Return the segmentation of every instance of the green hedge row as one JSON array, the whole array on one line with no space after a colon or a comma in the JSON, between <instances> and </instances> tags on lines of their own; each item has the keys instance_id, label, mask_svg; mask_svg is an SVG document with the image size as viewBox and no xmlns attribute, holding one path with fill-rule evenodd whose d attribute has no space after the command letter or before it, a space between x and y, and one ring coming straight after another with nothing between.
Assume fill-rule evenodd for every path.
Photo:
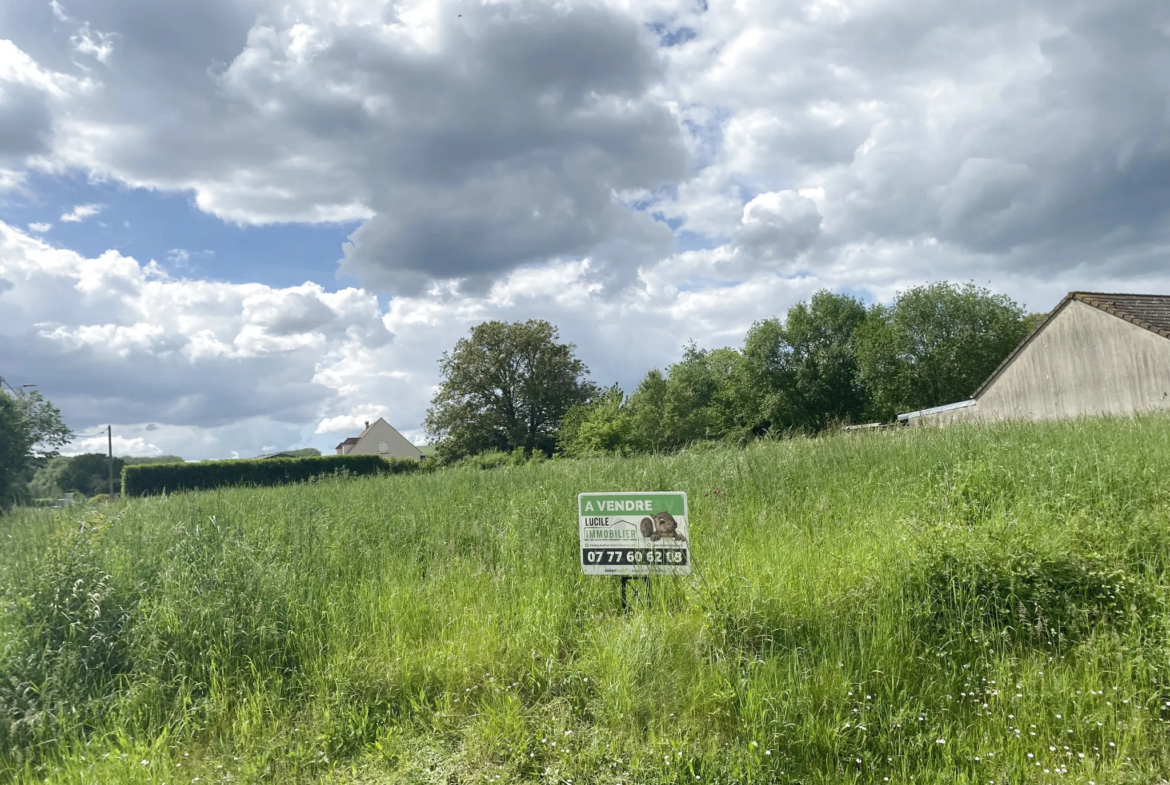
<instances>
[{"instance_id":1,"label":"green hedge row","mask_svg":"<svg viewBox=\"0 0 1170 785\"><path fill-rule=\"evenodd\" d=\"M419 461L399 458L385 459L378 455L358 455L206 461L186 463L127 465L122 469L122 487L124 496L140 496L187 490L208 489L229 486L272 486L308 480L312 477L330 475L343 471L352 475L396 474L417 471L423 467Z\"/></svg>"}]
</instances>

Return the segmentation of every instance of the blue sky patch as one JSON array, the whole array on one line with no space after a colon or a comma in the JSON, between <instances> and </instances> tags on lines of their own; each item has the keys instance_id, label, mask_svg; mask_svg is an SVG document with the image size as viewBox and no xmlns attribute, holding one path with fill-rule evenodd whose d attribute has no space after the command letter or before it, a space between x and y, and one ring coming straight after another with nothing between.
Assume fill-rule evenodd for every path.
<instances>
[{"instance_id":1,"label":"blue sky patch","mask_svg":"<svg viewBox=\"0 0 1170 785\"><path fill-rule=\"evenodd\" d=\"M359 223L318 225L294 224L239 227L197 209L190 193L166 193L108 183L92 183L83 176L32 176L29 180L25 194L0 201L0 219L29 232L29 225L49 224L48 231L31 231L57 247L68 248L92 258L112 248L144 264L153 258L175 277L211 279L234 283L257 282L276 287L296 286L310 280L332 289L358 284L355 279L336 277L337 263L342 256L342 244ZM61 220L74 213L80 220Z\"/></svg>"},{"instance_id":2,"label":"blue sky patch","mask_svg":"<svg viewBox=\"0 0 1170 785\"><path fill-rule=\"evenodd\" d=\"M685 25L675 29L670 29L666 24L659 22L646 25L658 37L660 45L667 48L683 44L692 40L697 36L697 32L692 28Z\"/></svg>"}]
</instances>

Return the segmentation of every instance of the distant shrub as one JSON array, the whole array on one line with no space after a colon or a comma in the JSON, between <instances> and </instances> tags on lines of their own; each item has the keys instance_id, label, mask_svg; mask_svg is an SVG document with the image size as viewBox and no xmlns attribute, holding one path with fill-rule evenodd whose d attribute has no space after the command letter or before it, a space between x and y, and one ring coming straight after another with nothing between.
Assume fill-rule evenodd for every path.
<instances>
[{"instance_id":1,"label":"distant shrub","mask_svg":"<svg viewBox=\"0 0 1170 785\"><path fill-rule=\"evenodd\" d=\"M138 496L185 490L193 490L232 486L273 486L308 480L313 477L326 476L342 472L355 476L402 473L419 469L419 462L408 459L384 459L378 455L348 455L283 459L232 460L126 466L123 470L122 481L125 495Z\"/></svg>"}]
</instances>

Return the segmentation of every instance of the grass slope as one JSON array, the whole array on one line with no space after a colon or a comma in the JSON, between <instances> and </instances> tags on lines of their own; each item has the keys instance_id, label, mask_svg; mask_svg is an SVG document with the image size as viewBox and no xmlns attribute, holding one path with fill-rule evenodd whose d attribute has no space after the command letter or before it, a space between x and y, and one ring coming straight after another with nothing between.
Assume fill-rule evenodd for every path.
<instances>
[{"instance_id":1,"label":"grass slope","mask_svg":"<svg viewBox=\"0 0 1170 785\"><path fill-rule=\"evenodd\" d=\"M458 469L417 476L325 481L296 487L183 494L90 511L22 511L0 521L0 589L6 602L0 636L0 779L51 782L610 783L884 783L1155 782L1170 774L1170 655L1166 579L1170 540L1170 416L1130 420L901 431L774 443L666 457L557 462L488 471ZM688 491L696 575L657 580L650 607L620 613L616 579L583 577L577 562L575 494L624 488Z\"/></svg>"}]
</instances>

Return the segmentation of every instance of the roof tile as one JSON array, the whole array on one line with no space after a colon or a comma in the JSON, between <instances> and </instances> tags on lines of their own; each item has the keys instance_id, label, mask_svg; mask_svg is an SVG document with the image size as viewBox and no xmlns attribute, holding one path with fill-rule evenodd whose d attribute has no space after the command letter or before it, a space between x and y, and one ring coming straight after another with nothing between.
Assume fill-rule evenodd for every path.
<instances>
[{"instance_id":1,"label":"roof tile","mask_svg":"<svg viewBox=\"0 0 1170 785\"><path fill-rule=\"evenodd\" d=\"M1130 294L1120 294L1085 292L1074 292L1071 296L1085 303L1170 339L1170 295Z\"/></svg>"}]
</instances>

